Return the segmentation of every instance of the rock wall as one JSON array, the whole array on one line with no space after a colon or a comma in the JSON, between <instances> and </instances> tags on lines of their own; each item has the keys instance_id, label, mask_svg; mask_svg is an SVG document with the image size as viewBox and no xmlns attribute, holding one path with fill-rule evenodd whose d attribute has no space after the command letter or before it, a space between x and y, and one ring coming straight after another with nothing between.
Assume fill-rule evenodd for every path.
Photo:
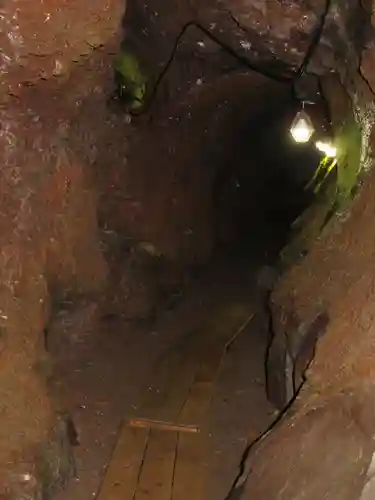
<instances>
[{"instance_id":1,"label":"rock wall","mask_svg":"<svg viewBox=\"0 0 375 500\"><path fill-rule=\"evenodd\" d=\"M214 72L231 71L237 67L257 70L278 80L290 80L302 69L322 75L332 71L345 73L349 68L358 67L358 54L372 37L372 29L369 21L371 6L358 0L329 1L319 0L298 1L294 0L211 0L203 2L199 0L151 0L145 4L129 0L125 22L125 44L127 49L135 53L141 62L151 87L156 83L164 66L169 64L168 73L164 77L158 92L160 98L172 98L190 87L203 72L208 79L207 68ZM350 65L344 66L341 62L344 58ZM172 61L168 58L173 54Z\"/></svg>"},{"instance_id":2,"label":"rock wall","mask_svg":"<svg viewBox=\"0 0 375 500\"><path fill-rule=\"evenodd\" d=\"M279 281L271 297L272 316L275 339L274 348L279 354L279 380L275 376L274 382L285 389L278 392L275 401L282 408L289 404L295 395L287 378L295 376L298 365L288 366L286 352L305 345L297 342L308 338L310 328L323 311L327 320L310 345L309 359L305 359L302 389L298 388L296 397L275 428L251 449L247 461L247 483L242 485L244 499L259 497L297 500L322 497L352 500L371 497L373 491L371 462L374 451L374 437L375 431L373 409L374 387L374 274L373 265L375 242L370 228L374 217L375 176L373 167L374 133L374 96L365 82L350 66L362 58L358 56L339 72L347 94L340 105L339 92L329 98L334 109L333 126L343 125L354 115L362 135L362 148L356 162L363 168L358 177L358 189L352 201L330 219L319 236L307 248L307 254L289 269ZM372 77L371 48L364 51L362 59L362 76L371 85ZM350 150L350 137L345 137L339 147ZM340 160L349 158L349 151Z\"/></svg>"},{"instance_id":3,"label":"rock wall","mask_svg":"<svg viewBox=\"0 0 375 500\"><path fill-rule=\"evenodd\" d=\"M310 325L322 303L329 316L329 322L324 334L318 341L314 360L304 375L306 380L291 408L258 448L251 450L247 465L251 472L243 496L244 500L262 494L267 498L306 499L322 497L353 500L360 498L374 449L373 437L375 432L373 411L374 385L374 363L373 292L375 275L373 271L374 241L369 226L374 216L374 172L366 180L361 192L344 221L335 221L329 231L316 242L307 257L289 271L279 283L273 295L273 319L284 336L290 336L305 324Z\"/></svg>"},{"instance_id":4,"label":"rock wall","mask_svg":"<svg viewBox=\"0 0 375 500\"><path fill-rule=\"evenodd\" d=\"M7 0L1 4L0 107L1 124L0 135L1 166L0 177L0 300L1 304L0 319L0 497L40 499L50 498L55 488L62 486L74 470L64 417L59 416L58 403L51 399L43 366L47 358L42 332L48 325L55 306L56 297L72 294L98 294L106 284L107 267L100 248L97 219L97 199L89 163L70 141L70 128L86 96L101 91L110 71L111 56L118 44L117 36L124 8L123 1L93 2L38 1L32 2Z\"/></svg>"}]
</instances>

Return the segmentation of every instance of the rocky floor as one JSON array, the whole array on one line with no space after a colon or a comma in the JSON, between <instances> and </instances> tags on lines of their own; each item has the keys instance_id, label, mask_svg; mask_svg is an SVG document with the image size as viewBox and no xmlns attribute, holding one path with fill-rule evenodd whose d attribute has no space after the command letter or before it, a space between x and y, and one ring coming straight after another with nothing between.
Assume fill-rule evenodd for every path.
<instances>
[{"instance_id":1,"label":"rocky floor","mask_svg":"<svg viewBox=\"0 0 375 500\"><path fill-rule=\"evenodd\" d=\"M229 300L250 300L256 313L254 319L235 341L223 361L211 402L207 424L207 433L210 445L207 460L207 500L217 500L224 499L238 470L238 466L247 443L255 438L270 425L275 416L275 409L266 401L264 377L264 357L266 345L265 319L259 292L256 287L255 266L241 260L226 261L219 258L196 283L192 285L176 308L163 314L152 326L140 327L124 322L121 317L104 319L98 324L95 318L95 305L87 304L77 312L67 314L65 320L56 325L55 338L51 350L56 362L54 389L59 391L76 424L79 437L79 446L75 447L77 466L77 479L71 483L66 491L57 495L56 500L87 500L96 496L118 434L123 418L134 410L152 378L152 371L159 356L188 329L199 325Z\"/></svg>"}]
</instances>

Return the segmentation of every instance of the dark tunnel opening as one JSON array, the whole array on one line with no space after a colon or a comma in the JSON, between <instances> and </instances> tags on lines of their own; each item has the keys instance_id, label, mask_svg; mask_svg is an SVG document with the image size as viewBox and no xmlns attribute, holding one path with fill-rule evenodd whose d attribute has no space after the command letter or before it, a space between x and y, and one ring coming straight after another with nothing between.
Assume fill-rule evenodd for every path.
<instances>
[{"instance_id":1,"label":"dark tunnel opening","mask_svg":"<svg viewBox=\"0 0 375 500\"><path fill-rule=\"evenodd\" d=\"M314 99L309 106L318 135L326 135L330 126L326 103L321 93L318 78L304 73L319 40L328 8L327 4L300 66L291 72L270 64L258 70L239 52L230 47L215 30L207 29L197 21L188 21L172 36L166 38L154 52L145 41L149 33L138 29L148 14L142 6L130 1L123 22L124 35L114 73L114 93L117 109L129 112L128 118L134 121L136 139L131 147L135 174L134 186L137 193L154 190L143 222L147 226L159 210L162 219L159 224L168 226L161 236L156 228L144 232L136 227L132 232L137 240L152 240L167 259L171 256L168 239L174 239L168 233L178 232L189 236L179 243L180 247L172 257L199 266L215 254L242 255L250 254L275 261L281 249L288 241L292 224L314 200L314 183L309 184L324 156L315 148L314 139L304 144L294 142L290 133L292 121L305 102L303 94ZM176 207L164 200L165 183L170 184L169 197L175 199L174 185L186 191L183 203L191 207L196 201L198 206L175 216ZM155 172L144 171L146 162L153 163ZM162 211L157 208L157 203L166 204ZM206 224L196 222L202 216ZM146 143L150 152L142 151Z\"/></svg>"},{"instance_id":2,"label":"dark tunnel opening","mask_svg":"<svg viewBox=\"0 0 375 500\"><path fill-rule=\"evenodd\" d=\"M137 193L147 194L144 212L137 227L131 229L139 241L151 240L167 259L182 260L187 265L205 265L213 255L221 254L243 256L248 254L266 261L276 260L279 253L290 237L292 224L315 199L313 178L324 155L316 149L315 138L327 138L328 121L325 101L317 94L315 104L309 104L307 110L313 121L315 135L306 143L296 143L291 136L291 124L304 103L295 97L293 85L276 82L259 73L234 71L202 84L199 80L177 103L157 105L158 111L151 121L142 115L133 119L134 133L129 160L133 166L132 189ZM174 245L178 250L169 250Z\"/></svg>"},{"instance_id":3,"label":"dark tunnel opening","mask_svg":"<svg viewBox=\"0 0 375 500\"><path fill-rule=\"evenodd\" d=\"M268 106L265 100L264 107L254 115L250 114L248 121L237 133L230 157L219 171L216 180L215 199L217 214L222 214L230 229L231 236L228 240L218 238L218 246L231 247L237 253L266 250L269 257L275 258L280 250L287 242L292 224L314 199L314 192L308 185L316 170L322 157L312 142L301 144L294 142L289 131L294 117L300 105L290 98L280 104Z\"/></svg>"}]
</instances>

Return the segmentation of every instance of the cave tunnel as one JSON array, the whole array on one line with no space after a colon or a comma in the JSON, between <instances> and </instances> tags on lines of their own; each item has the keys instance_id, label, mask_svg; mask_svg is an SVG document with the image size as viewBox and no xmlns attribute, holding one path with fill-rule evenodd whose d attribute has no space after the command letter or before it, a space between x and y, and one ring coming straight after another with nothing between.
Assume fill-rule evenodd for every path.
<instances>
[{"instance_id":1,"label":"cave tunnel","mask_svg":"<svg viewBox=\"0 0 375 500\"><path fill-rule=\"evenodd\" d=\"M275 257L286 242L293 222L311 202L314 196L309 184L319 165L322 156L312 143L300 144L294 142L290 130L295 115L298 111L299 102L294 100L289 85L280 92L275 92L275 97L254 94L254 102L262 101L261 108L252 112L252 102L249 102L249 111L248 122L237 128L233 125L235 133L234 143L228 152L229 157L218 171L214 187L214 204L218 226L217 245L221 244L220 233L225 227L223 222L227 220L227 229L232 230L231 237L225 242L237 250L255 254L257 248Z\"/></svg>"},{"instance_id":2,"label":"cave tunnel","mask_svg":"<svg viewBox=\"0 0 375 500\"><path fill-rule=\"evenodd\" d=\"M280 83L253 71L245 71L241 69L222 76L204 86L199 83L192 88L190 100L162 110L152 126L145 126L134 118L134 128L140 130L131 147L129 162L134 162L135 173L130 182L129 191L147 194L146 207L138 215L138 226L130 229L138 240L152 240L157 247L156 252L176 260L180 258L188 264L206 264L211 255L234 252L259 258L259 252L276 256L288 237L292 224L314 198L314 176L324 156L311 141L306 144L296 143L291 136L291 129L294 118L304 104L296 96L292 83ZM319 138L330 142L328 113L323 96L314 94L315 104L308 106ZM149 166L151 162L155 165L151 172ZM143 149L146 142L149 150Z\"/></svg>"},{"instance_id":3,"label":"cave tunnel","mask_svg":"<svg viewBox=\"0 0 375 500\"><path fill-rule=\"evenodd\" d=\"M0 17L5 37L0 40L0 148L2 159L0 194L0 500L254 500L369 500L375 497L372 467L374 450L374 314L373 297L375 241L371 230L375 208L373 161L374 100L372 2L210 0L204 3L166 0L122 1L94 2L89 10L84 0L73 3L39 1L18 8L13 0L4 0ZM306 140L296 140L296 117L304 116Z\"/></svg>"}]
</instances>

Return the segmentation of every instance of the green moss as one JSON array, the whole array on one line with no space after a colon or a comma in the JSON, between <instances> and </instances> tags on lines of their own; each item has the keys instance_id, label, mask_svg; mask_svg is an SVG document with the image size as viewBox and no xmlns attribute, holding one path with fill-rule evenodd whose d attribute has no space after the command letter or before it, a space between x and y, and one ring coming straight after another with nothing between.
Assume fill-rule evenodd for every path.
<instances>
[{"instance_id":1,"label":"green moss","mask_svg":"<svg viewBox=\"0 0 375 500\"><path fill-rule=\"evenodd\" d=\"M353 118L346 121L338 132L336 140L337 154L337 185L336 200L339 207L346 205L352 198L353 191L357 184L359 175L361 168L361 143L362 145L361 130Z\"/></svg>"},{"instance_id":2,"label":"green moss","mask_svg":"<svg viewBox=\"0 0 375 500\"><path fill-rule=\"evenodd\" d=\"M119 97L123 100L129 110L137 110L143 107L145 101L147 86L147 80L141 68L140 62L135 55L125 48L122 48L115 61L114 68Z\"/></svg>"}]
</instances>

